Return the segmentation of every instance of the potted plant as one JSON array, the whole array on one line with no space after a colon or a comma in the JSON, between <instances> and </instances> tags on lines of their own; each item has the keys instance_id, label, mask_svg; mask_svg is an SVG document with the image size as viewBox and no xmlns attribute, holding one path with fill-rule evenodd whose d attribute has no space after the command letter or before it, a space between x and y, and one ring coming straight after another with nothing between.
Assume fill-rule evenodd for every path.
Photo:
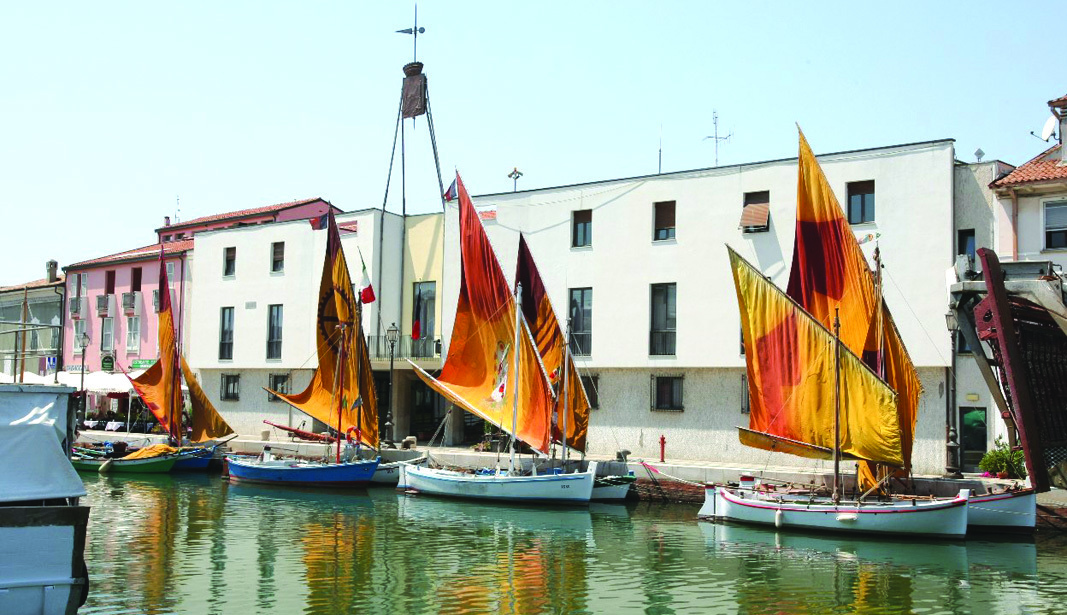
<instances>
[{"instance_id":1,"label":"potted plant","mask_svg":"<svg viewBox=\"0 0 1067 615\"><path fill-rule=\"evenodd\" d=\"M993 448L986 453L979 463L979 467L988 475L1006 479L1025 479L1027 475L1025 468L1024 456L1022 450L1013 450L1001 437L997 437Z\"/></svg>"}]
</instances>

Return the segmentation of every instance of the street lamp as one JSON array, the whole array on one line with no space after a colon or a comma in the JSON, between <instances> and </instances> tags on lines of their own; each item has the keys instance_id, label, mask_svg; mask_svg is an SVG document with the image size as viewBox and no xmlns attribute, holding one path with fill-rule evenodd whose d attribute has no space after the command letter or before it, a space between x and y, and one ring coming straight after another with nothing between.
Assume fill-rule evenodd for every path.
<instances>
[{"instance_id":1,"label":"street lamp","mask_svg":"<svg viewBox=\"0 0 1067 615\"><path fill-rule=\"evenodd\" d=\"M82 357L81 372L81 382L80 387L81 391L80 400L80 420L84 421L86 417L85 413L86 407L86 392L84 387L85 371L85 360L86 350L90 341L88 334L83 331L80 337L76 338L75 342L80 344Z\"/></svg>"},{"instance_id":2,"label":"street lamp","mask_svg":"<svg viewBox=\"0 0 1067 615\"><path fill-rule=\"evenodd\" d=\"M394 321L387 330L386 335L390 350L389 390L389 401L385 426L387 434L387 442L392 442L392 427L393 427L391 414L394 396L393 381L393 372L395 353L395 347L399 337L399 329Z\"/></svg>"},{"instance_id":3,"label":"street lamp","mask_svg":"<svg viewBox=\"0 0 1067 615\"><path fill-rule=\"evenodd\" d=\"M955 379L957 346L957 333L959 326L957 315L955 309L951 309L945 314L946 326L950 334L951 342L951 364L947 377L948 382L947 401L948 410L946 420L948 431L946 441L946 477L955 478L963 478L960 471L959 454L960 445L958 441L957 421L958 411L956 407L956 383Z\"/></svg>"}]
</instances>

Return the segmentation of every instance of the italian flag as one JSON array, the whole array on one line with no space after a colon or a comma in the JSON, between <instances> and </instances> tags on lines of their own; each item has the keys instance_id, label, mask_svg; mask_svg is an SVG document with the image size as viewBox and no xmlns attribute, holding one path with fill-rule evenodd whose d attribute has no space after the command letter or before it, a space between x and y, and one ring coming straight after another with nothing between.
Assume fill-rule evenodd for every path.
<instances>
[{"instance_id":1,"label":"italian flag","mask_svg":"<svg viewBox=\"0 0 1067 615\"><path fill-rule=\"evenodd\" d=\"M364 261L360 251L360 255L362 270L362 276L360 286L360 298L362 303L365 304L371 303L375 300L375 296L372 284Z\"/></svg>"}]
</instances>

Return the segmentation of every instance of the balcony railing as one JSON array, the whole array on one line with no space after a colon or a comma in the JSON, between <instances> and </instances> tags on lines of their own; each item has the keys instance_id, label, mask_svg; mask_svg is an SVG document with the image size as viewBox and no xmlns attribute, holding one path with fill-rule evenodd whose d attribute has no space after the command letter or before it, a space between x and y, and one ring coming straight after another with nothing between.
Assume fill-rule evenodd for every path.
<instances>
[{"instance_id":1,"label":"balcony railing","mask_svg":"<svg viewBox=\"0 0 1067 615\"><path fill-rule=\"evenodd\" d=\"M441 358L441 337L426 337L415 339L409 336L400 336L396 343L394 359L430 359ZM390 346L385 335L381 336L368 336L367 341L371 360L388 361L390 357Z\"/></svg>"}]
</instances>

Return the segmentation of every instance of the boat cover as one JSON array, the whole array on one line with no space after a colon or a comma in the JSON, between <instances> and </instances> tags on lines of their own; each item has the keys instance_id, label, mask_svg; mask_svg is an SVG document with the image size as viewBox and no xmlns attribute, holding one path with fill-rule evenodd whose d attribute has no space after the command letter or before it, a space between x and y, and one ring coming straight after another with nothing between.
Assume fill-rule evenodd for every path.
<instances>
[{"instance_id":1,"label":"boat cover","mask_svg":"<svg viewBox=\"0 0 1067 615\"><path fill-rule=\"evenodd\" d=\"M46 424L35 423L15 425L0 425L0 467L10 469L0 473L0 502L9 502L86 496L83 484L57 439L53 428Z\"/></svg>"},{"instance_id":2,"label":"boat cover","mask_svg":"<svg viewBox=\"0 0 1067 615\"><path fill-rule=\"evenodd\" d=\"M0 385L0 425L16 425L43 424L51 426L55 429L57 441L62 442L67 436L68 425L67 423L69 394L73 392L71 388L56 386L32 385Z\"/></svg>"}]
</instances>

